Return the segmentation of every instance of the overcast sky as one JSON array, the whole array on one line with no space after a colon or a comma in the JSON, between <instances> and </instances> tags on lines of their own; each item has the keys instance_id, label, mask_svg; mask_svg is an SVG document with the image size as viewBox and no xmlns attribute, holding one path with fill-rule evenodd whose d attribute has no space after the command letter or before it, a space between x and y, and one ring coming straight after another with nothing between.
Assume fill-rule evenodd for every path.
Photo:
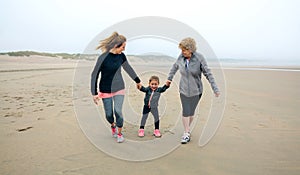
<instances>
[{"instance_id":1,"label":"overcast sky","mask_svg":"<svg viewBox=\"0 0 300 175\"><path fill-rule=\"evenodd\" d=\"M274 59L300 59L300 22L299 18L300 14L300 0L197 0L193 1L187 0L153 0L149 1L137 0L108 0L104 1L100 0L45 0L41 1L35 0L0 0L0 52L27 50L46 52L58 52L81 53L92 39L103 30L117 23L132 18L144 16L158 16L171 18L182 22L188 25L197 31L209 44L219 58ZM126 47L130 51L130 42Z\"/></svg>"}]
</instances>

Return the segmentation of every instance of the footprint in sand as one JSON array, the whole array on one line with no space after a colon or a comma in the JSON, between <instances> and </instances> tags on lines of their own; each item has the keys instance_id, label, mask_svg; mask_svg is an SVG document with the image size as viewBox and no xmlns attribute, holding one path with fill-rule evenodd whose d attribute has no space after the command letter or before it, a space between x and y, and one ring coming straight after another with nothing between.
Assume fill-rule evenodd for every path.
<instances>
[{"instance_id":1,"label":"footprint in sand","mask_svg":"<svg viewBox=\"0 0 300 175\"><path fill-rule=\"evenodd\" d=\"M267 125L260 123L258 125L259 128L267 128Z\"/></svg>"},{"instance_id":2,"label":"footprint in sand","mask_svg":"<svg viewBox=\"0 0 300 175\"><path fill-rule=\"evenodd\" d=\"M23 128L17 129L18 132L28 131L26 130L30 129L34 127L31 126Z\"/></svg>"},{"instance_id":3,"label":"footprint in sand","mask_svg":"<svg viewBox=\"0 0 300 175\"><path fill-rule=\"evenodd\" d=\"M46 119L42 117L38 117L37 120L46 120Z\"/></svg>"},{"instance_id":4,"label":"footprint in sand","mask_svg":"<svg viewBox=\"0 0 300 175\"><path fill-rule=\"evenodd\" d=\"M38 108L32 111L35 112L43 111L43 109L42 108Z\"/></svg>"},{"instance_id":5,"label":"footprint in sand","mask_svg":"<svg viewBox=\"0 0 300 175\"><path fill-rule=\"evenodd\" d=\"M23 116L23 112L10 112L6 114L5 113L4 117L22 117Z\"/></svg>"},{"instance_id":6,"label":"footprint in sand","mask_svg":"<svg viewBox=\"0 0 300 175\"><path fill-rule=\"evenodd\" d=\"M54 105L56 104L50 104L46 105L46 107L56 106Z\"/></svg>"},{"instance_id":7,"label":"footprint in sand","mask_svg":"<svg viewBox=\"0 0 300 175\"><path fill-rule=\"evenodd\" d=\"M72 106L73 105L70 101L66 101L64 102L65 106Z\"/></svg>"},{"instance_id":8,"label":"footprint in sand","mask_svg":"<svg viewBox=\"0 0 300 175\"><path fill-rule=\"evenodd\" d=\"M5 114L4 117L10 117L12 115L8 114Z\"/></svg>"},{"instance_id":9,"label":"footprint in sand","mask_svg":"<svg viewBox=\"0 0 300 175\"><path fill-rule=\"evenodd\" d=\"M240 131L240 128L236 126L232 128L236 129L234 130Z\"/></svg>"},{"instance_id":10,"label":"footprint in sand","mask_svg":"<svg viewBox=\"0 0 300 175\"><path fill-rule=\"evenodd\" d=\"M233 103L232 102L231 107L234 111L239 111L240 109L240 108L237 104Z\"/></svg>"},{"instance_id":11,"label":"footprint in sand","mask_svg":"<svg viewBox=\"0 0 300 175\"><path fill-rule=\"evenodd\" d=\"M19 100L23 99L25 97L13 97L14 99Z\"/></svg>"}]
</instances>

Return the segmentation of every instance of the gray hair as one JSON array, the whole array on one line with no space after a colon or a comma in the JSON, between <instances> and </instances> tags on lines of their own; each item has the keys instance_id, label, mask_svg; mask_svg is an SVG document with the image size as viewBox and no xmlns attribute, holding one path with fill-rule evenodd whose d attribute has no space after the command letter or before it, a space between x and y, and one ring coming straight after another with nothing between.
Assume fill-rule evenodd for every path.
<instances>
[{"instance_id":1,"label":"gray hair","mask_svg":"<svg viewBox=\"0 0 300 175\"><path fill-rule=\"evenodd\" d=\"M179 48L182 49L190 50L190 51L194 53L195 52L197 48L196 47L196 43L194 39L189 37L188 38L184 38L179 44Z\"/></svg>"}]
</instances>

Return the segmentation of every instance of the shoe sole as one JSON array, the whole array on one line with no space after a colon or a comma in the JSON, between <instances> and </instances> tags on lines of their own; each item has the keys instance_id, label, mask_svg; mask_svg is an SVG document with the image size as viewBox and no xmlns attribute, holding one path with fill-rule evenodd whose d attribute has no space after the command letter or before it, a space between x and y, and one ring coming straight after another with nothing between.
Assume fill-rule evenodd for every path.
<instances>
[{"instance_id":1,"label":"shoe sole","mask_svg":"<svg viewBox=\"0 0 300 175\"><path fill-rule=\"evenodd\" d=\"M190 140L190 139L186 141L181 141L181 144L185 144L191 141Z\"/></svg>"},{"instance_id":2,"label":"shoe sole","mask_svg":"<svg viewBox=\"0 0 300 175\"><path fill-rule=\"evenodd\" d=\"M120 141L117 140L117 143L122 143L126 140L125 139Z\"/></svg>"},{"instance_id":3,"label":"shoe sole","mask_svg":"<svg viewBox=\"0 0 300 175\"><path fill-rule=\"evenodd\" d=\"M185 142L181 142L181 144L187 144L189 141Z\"/></svg>"}]
</instances>

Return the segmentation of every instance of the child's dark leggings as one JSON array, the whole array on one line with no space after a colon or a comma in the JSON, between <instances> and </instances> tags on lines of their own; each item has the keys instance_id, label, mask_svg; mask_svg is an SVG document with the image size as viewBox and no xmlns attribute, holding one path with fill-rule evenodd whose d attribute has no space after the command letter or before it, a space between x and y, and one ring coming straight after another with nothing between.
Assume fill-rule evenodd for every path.
<instances>
[{"instance_id":1,"label":"child's dark leggings","mask_svg":"<svg viewBox=\"0 0 300 175\"><path fill-rule=\"evenodd\" d=\"M155 129L159 129L159 119L158 108L156 107L149 108L147 105L144 105L143 110L142 121L141 119L140 129L144 129L144 127L146 123L147 117L148 119L149 112L151 112L154 117L154 121Z\"/></svg>"}]
</instances>

